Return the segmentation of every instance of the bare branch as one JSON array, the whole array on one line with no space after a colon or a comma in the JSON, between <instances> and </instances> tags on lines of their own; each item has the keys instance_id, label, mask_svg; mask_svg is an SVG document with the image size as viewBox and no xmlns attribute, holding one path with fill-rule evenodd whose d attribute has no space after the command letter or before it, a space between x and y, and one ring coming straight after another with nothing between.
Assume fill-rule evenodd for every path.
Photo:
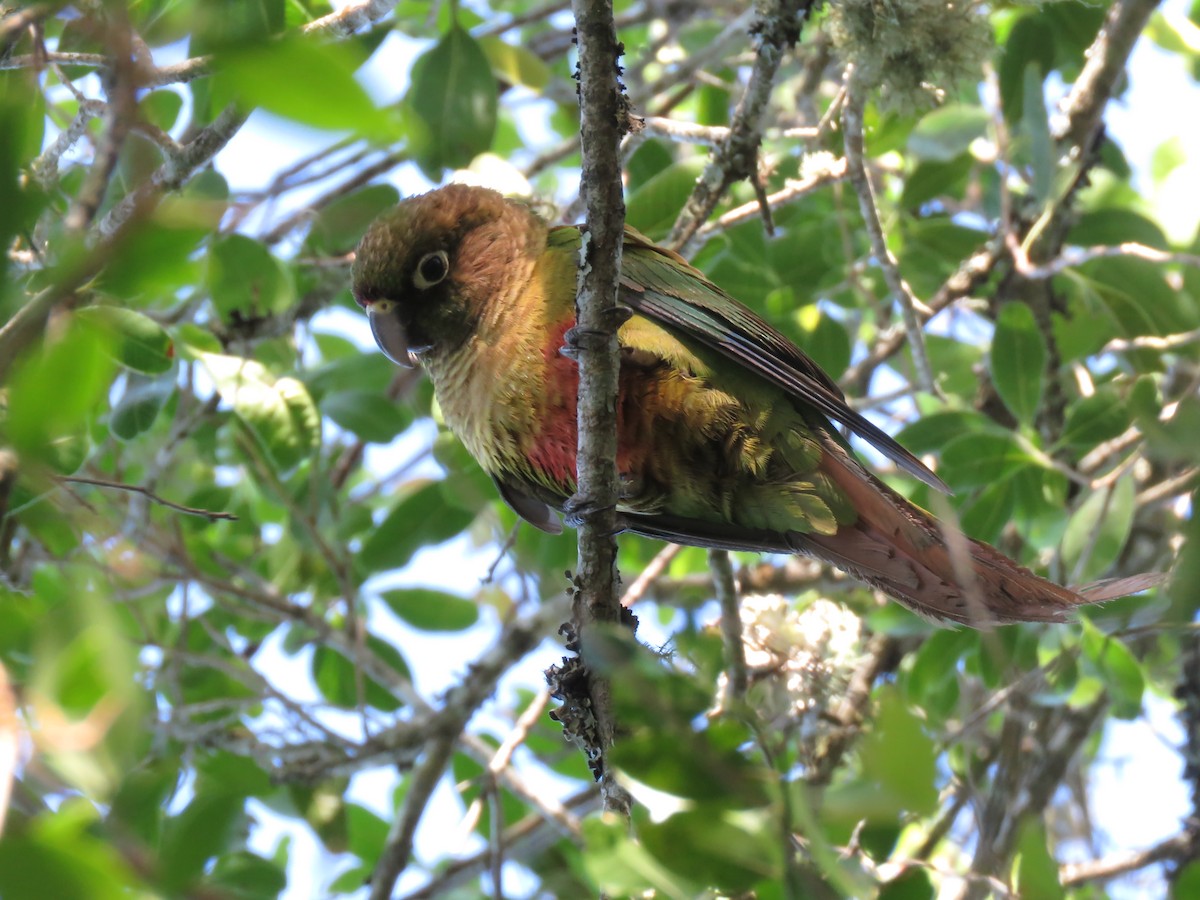
<instances>
[{"instance_id":1,"label":"bare branch","mask_svg":"<svg viewBox=\"0 0 1200 900\"><path fill-rule=\"evenodd\" d=\"M1075 887L1091 882L1106 881L1161 862L1181 860L1193 857L1197 851L1197 834L1185 832L1167 839L1142 851L1121 854L1108 858L1079 863L1067 863L1059 867L1059 878L1063 887Z\"/></svg>"},{"instance_id":2,"label":"bare branch","mask_svg":"<svg viewBox=\"0 0 1200 900\"><path fill-rule=\"evenodd\" d=\"M774 209L799 200L821 187L840 181L846 177L847 171L845 160L835 160L826 168L815 174L800 180L789 181L783 189L767 196L764 203L758 200L734 208L700 228L689 245L689 250L695 250L719 231L728 229L760 214L764 207Z\"/></svg>"},{"instance_id":3,"label":"bare branch","mask_svg":"<svg viewBox=\"0 0 1200 900\"><path fill-rule=\"evenodd\" d=\"M684 548L679 544L667 544L653 559L638 576L622 596L620 601L622 606L628 608L633 606L646 592L656 579L660 577L678 553Z\"/></svg>"},{"instance_id":4,"label":"bare branch","mask_svg":"<svg viewBox=\"0 0 1200 900\"><path fill-rule=\"evenodd\" d=\"M371 900L387 900L410 859L414 835L432 792L441 776L462 731L477 708L491 695L496 683L514 661L528 653L549 630L551 622L559 621L563 613L562 601L546 601L529 617L508 623L493 647L475 662L469 673L444 695L441 707L423 730L426 740L421 761L410 775L404 801L393 823L384 849L371 879Z\"/></svg>"},{"instance_id":5,"label":"bare branch","mask_svg":"<svg viewBox=\"0 0 1200 900\"><path fill-rule=\"evenodd\" d=\"M1086 54L1087 61L1063 104L1063 120L1054 128L1059 141L1084 151L1090 146L1100 126L1101 115L1118 82L1133 46L1159 4L1159 0L1118 0L1110 8L1100 32Z\"/></svg>"},{"instance_id":6,"label":"bare branch","mask_svg":"<svg viewBox=\"0 0 1200 900\"><path fill-rule=\"evenodd\" d=\"M917 382L921 390L936 395L938 391L925 346L922 324L918 316L918 307L927 318L933 312L920 303L899 273L898 265L887 245L864 158L863 121L864 90L859 79L852 72L848 78L847 97L842 112L848 177L856 192L860 209L872 247L872 253L882 270L890 292L900 307L906 336L911 350Z\"/></svg>"},{"instance_id":7,"label":"bare branch","mask_svg":"<svg viewBox=\"0 0 1200 900\"><path fill-rule=\"evenodd\" d=\"M752 29L757 44L753 67L747 87L736 109L726 138L717 149L684 207L665 243L674 250L686 247L693 236L708 219L730 185L743 178L756 178L758 169L758 154L764 117L773 84L786 50L795 44L812 5L810 0L770 0L759 5L759 14Z\"/></svg>"},{"instance_id":8,"label":"bare branch","mask_svg":"<svg viewBox=\"0 0 1200 900\"><path fill-rule=\"evenodd\" d=\"M102 479L97 479L78 476L63 476L58 478L59 482L75 483L135 493L144 496L152 502L187 515L205 518L212 520L223 520L236 521L239 517L232 513L215 511L182 505L161 497L145 487Z\"/></svg>"},{"instance_id":9,"label":"bare branch","mask_svg":"<svg viewBox=\"0 0 1200 900\"><path fill-rule=\"evenodd\" d=\"M64 223L69 232L81 233L90 225L105 196L122 147L137 117L136 75L130 27L122 6L112 6L111 11L113 19L105 30L104 40L112 47L113 57L111 79L105 113L105 128L94 158L83 183L67 213Z\"/></svg>"},{"instance_id":10,"label":"bare branch","mask_svg":"<svg viewBox=\"0 0 1200 900\"><path fill-rule=\"evenodd\" d=\"M1074 247L1063 248L1054 260L1038 265L1034 264L1019 244L1012 247L1015 265L1020 274L1029 280L1045 280L1096 259L1118 257L1131 257L1163 264L1180 264L1200 268L1200 255L1166 252L1134 242L1127 242L1117 245L1082 248Z\"/></svg>"},{"instance_id":11,"label":"bare branch","mask_svg":"<svg viewBox=\"0 0 1200 900\"><path fill-rule=\"evenodd\" d=\"M304 26L303 30L307 33L325 33L342 37L348 37L361 28L371 25L383 18L396 6L397 0L355 0L335 12L317 19Z\"/></svg>"},{"instance_id":12,"label":"bare branch","mask_svg":"<svg viewBox=\"0 0 1200 900\"><path fill-rule=\"evenodd\" d=\"M226 145L243 125L248 114L237 109L236 105L230 104L218 114L216 118L183 146L176 157L170 158L145 182L115 205L99 223L97 229L100 235L111 236L127 220L138 205L169 191L177 190L185 184Z\"/></svg>"},{"instance_id":13,"label":"bare branch","mask_svg":"<svg viewBox=\"0 0 1200 900\"><path fill-rule=\"evenodd\" d=\"M726 692L720 703L724 710L743 700L749 683L742 624L735 578L728 552L723 550L710 550L709 561L715 587L715 593L721 608L721 628L724 646L727 671Z\"/></svg>"}]
</instances>

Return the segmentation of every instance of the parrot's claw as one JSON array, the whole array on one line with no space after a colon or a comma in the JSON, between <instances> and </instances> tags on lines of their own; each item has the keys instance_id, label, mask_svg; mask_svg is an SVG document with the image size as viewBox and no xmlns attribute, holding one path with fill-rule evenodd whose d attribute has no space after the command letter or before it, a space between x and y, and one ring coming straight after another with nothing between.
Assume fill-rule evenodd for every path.
<instances>
[{"instance_id":1,"label":"parrot's claw","mask_svg":"<svg viewBox=\"0 0 1200 900\"><path fill-rule=\"evenodd\" d=\"M567 499L563 506L564 521L571 527L579 528L589 516L601 511L614 508L613 506L604 506L596 503L590 498L577 494Z\"/></svg>"},{"instance_id":2,"label":"parrot's claw","mask_svg":"<svg viewBox=\"0 0 1200 900\"><path fill-rule=\"evenodd\" d=\"M603 349L619 328L623 324L632 316L632 310L623 306L616 306L606 311L603 317L607 320L603 325L608 326L593 329L576 326L569 328L564 335L565 346L559 352L568 358L577 360L579 349Z\"/></svg>"}]
</instances>

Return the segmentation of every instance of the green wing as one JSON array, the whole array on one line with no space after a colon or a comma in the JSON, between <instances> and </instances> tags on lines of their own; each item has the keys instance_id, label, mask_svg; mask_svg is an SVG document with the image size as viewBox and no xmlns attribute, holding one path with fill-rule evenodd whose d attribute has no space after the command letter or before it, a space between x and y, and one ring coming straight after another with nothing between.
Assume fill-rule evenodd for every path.
<instances>
[{"instance_id":1,"label":"green wing","mask_svg":"<svg viewBox=\"0 0 1200 900\"><path fill-rule=\"evenodd\" d=\"M622 301L639 313L678 330L714 350L780 388L798 402L838 422L873 445L905 471L941 492L950 493L948 487L924 464L881 429L851 408L835 382L807 355L755 313L708 281L705 276L677 254L657 246L632 228L627 228L622 263Z\"/></svg>"}]
</instances>

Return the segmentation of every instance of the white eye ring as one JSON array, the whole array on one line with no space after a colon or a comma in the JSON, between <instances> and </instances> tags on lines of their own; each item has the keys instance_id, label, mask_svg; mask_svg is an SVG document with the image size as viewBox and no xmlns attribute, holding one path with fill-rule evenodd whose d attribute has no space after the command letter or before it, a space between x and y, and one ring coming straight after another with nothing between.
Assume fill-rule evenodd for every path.
<instances>
[{"instance_id":1,"label":"white eye ring","mask_svg":"<svg viewBox=\"0 0 1200 900\"><path fill-rule=\"evenodd\" d=\"M427 289L443 281L449 273L449 263L448 254L443 249L423 255L413 273L413 284L419 289Z\"/></svg>"}]
</instances>

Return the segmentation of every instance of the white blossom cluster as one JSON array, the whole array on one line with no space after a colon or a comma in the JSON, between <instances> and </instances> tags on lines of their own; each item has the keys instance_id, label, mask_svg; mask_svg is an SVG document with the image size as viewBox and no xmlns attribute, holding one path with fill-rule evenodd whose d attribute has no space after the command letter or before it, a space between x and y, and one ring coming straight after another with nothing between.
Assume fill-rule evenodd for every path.
<instances>
[{"instance_id":1,"label":"white blossom cluster","mask_svg":"<svg viewBox=\"0 0 1200 900\"><path fill-rule=\"evenodd\" d=\"M861 656L862 626L858 617L841 606L826 599L817 599L799 609L780 594L747 595L740 601L744 649L751 685L746 701L772 730L796 733L802 742L809 745L823 733L825 727L821 713L834 705L844 693Z\"/></svg>"}]
</instances>

